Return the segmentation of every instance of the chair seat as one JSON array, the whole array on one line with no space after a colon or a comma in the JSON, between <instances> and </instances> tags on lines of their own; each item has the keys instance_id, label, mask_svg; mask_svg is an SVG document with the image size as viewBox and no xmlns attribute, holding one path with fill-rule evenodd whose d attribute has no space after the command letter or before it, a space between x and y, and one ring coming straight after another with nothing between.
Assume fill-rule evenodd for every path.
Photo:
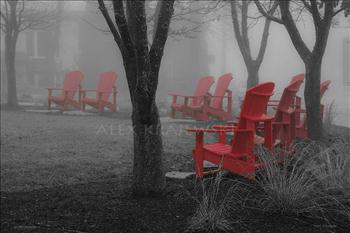
<instances>
[{"instance_id":1,"label":"chair seat","mask_svg":"<svg viewBox=\"0 0 350 233\"><path fill-rule=\"evenodd\" d=\"M203 108L203 104L198 104L200 105L189 105L188 108L192 110L201 110Z\"/></svg>"},{"instance_id":2,"label":"chair seat","mask_svg":"<svg viewBox=\"0 0 350 233\"><path fill-rule=\"evenodd\" d=\"M85 98L84 97L82 101L89 104L97 105L98 104L98 100L94 98L90 98L86 97Z\"/></svg>"},{"instance_id":3,"label":"chair seat","mask_svg":"<svg viewBox=\"0 0 350 233\"><path fill-rule=\"evenodd\" d=\"M258 117L245 116L245 118L253 121L266 121L274 119L272 118L274 117L264 114L262 116Z\"/></svg>"},{"instance_id":4,"label":"chair seat","mask_svg":"<svg viewBox=\"0 0 350 233\"><path fill-rule=\"evenodd\" d=\"M264 144L265 140L265 138L257 135L255 135L254 140L255 145L260 145Z\"/></svg>"},{"instance_id":5,"label":"chair seat","mask_svg":"<svg viewBox=\"0 0 350 233\"><path fill-rule=\"evenodd\" d=\"M206 150L219 156L225 156L233 158L245 158L245 155L243 154L236 154L232 153L232 148L230 145L219 143L216 143L212 144L208 144L204 146L204 150Z\"/></svg>"},{"instance_id":6,"label":"chair seat","mask_svg":"<svg viewBox=\"0 0 350 233\"><path fill-rule=\"evenodd\" d=\"M62 95L60 96L49 96L49 99L55 102L63 102L64 100L64 96Z\"/></svg>"},{"instance_id":7,"label":"chair seat","mask_svg":"<svg viewBox=\"0 0 350 233\"><path fill-rule=\"evenodd\" d=\"M173 108L178 109L182 109L184 106L184 104L176 103L174 103L170 106Z\"/></svg>"}]
</instances>

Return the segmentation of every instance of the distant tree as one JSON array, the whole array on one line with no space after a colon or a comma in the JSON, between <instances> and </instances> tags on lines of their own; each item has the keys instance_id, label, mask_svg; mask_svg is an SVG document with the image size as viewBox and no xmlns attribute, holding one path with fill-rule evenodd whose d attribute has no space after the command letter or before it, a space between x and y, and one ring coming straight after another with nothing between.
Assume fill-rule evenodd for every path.
<instances>
[{"instance_id":1,"label":"distant tree","mask_svg":"<svg viewBox=\"0 0 350 233\"><path fill-rule=\"evenodd\" d=\"M103 0L98 0L99 8L105 19L120 51L122 56L132 104L132 120L134 131L134 152L133 175L133 190L134 194L143 196L158 195L164 187L165 183L165 178L163 170L162 157L163 150L161 132L161 127L158 110L155 100L158 82L158 76L164 49L168 37L169 27L174 9L174 0L162 1L157 2L158 13L155 16L155 23L153 27L154 35L151 44L149 41L145 0L127 1L112 0L114 21L113 21L107 8Z\"/></svg>"},{"instance_id":2,"label":"distant tree","mask_svg":"<svg viewBox=\"0 0 350 233\"><path fill-rule=\"evenodd\" d=\"M269 18L265 18L264 26L260 43L260 47L256 58L253 57L250 45L248 32L251 26L256 24L259 19L262 15L250 15L248 13L257 9L248 8L254 5L252 0L231 0L231 14L233 26L235 37L244 60L247 70L248 74L247 83L247 88L257 85L259 82L259 70L263 60L267 45L271 21ZM275 2L269 11L269 14L273 15L278 5Z\"/></svg>"},{"instance_id":3,"label":"distant tree","mask_svg":"<svg viewBox=\"0 0 350 233\"><path fill-rule=\"evenodd\" d=\"M350 0L303 0L299 1L285 0L270 0L273 2L272 6L278 3L279 9L279 16L274 16L264 5L261 0L254 0L260 12L267 18L280 24L284 25L289 35L294 46L305 65L305 80L306 78L304 95L306 106L308 134L309 138L315 140L320 140L322 137L322 121L320 109L320 92L321 70L322 62L326 47L329 34L333 19L338 14L344 11L347 17L350 13ZM315 42L312 49L308 48L300 33L300 32L296 24L297 19L300 14L295 14L295 8L299 8L301 13L304 10L311 14L313 23L315 30Z\"/></svg>"},{"instance_id":4,"label":"distant tree","mask_svg":"<svg viewBox=\"0 0 350 233\"><path fill-rule=\"evenodd\" d=\"M52 8L52 3L43 3L39 1L19 0L3 0L1 3L1 9L0 13L1 19L1 29L5 36L5 63L7 78L7 105L11 107L17 107L18 105L16 82L16 77L15 60L17 41L20 33L26 29L39 30L46 29L54 24L58 20L56 12L56 8Z\"/></svg>"}]
</instances>

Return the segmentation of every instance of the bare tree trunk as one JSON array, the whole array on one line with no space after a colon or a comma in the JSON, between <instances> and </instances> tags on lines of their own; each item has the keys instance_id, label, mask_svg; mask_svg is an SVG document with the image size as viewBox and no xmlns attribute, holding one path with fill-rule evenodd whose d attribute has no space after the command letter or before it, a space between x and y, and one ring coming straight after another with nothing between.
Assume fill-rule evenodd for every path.
<instances>
[{"instance_id":1,"label":"bare tree trunk","mask_svg":"<svg viewBox=\"0 0 350 233\"><path fill-rule=\"evenodd\" d=\"M132 118L134 130L134 153L133 186L133 192L135 195L146 196L155 196L160 194L165 185L165 180L162 161L163 150L161 132L161 126L157 107L154 101L151 102L151 112L142 105L136 104L134 109ZM144 113L149 112L148 115Z\"/></svg>"},{"instance_id":2,"label":"bare tree trunk","mask_svg":"<svg viewBox=\"0 0 350 233\"><path fill-rule=\"evenodd\" d=\"M17 35L11 36L7 34L5 40L5 61L7 80L7 105L10 107L17 107L18 105L17 93L16 84L16 80L15 59L15 55L17 39Z\"/></svg>"},{"instance_id":3,"label":"bare tree trunk","mask_svg":"<svg viewBox=\"0 0 350 233\"><path fill-rule=\"evenodd\" d=\"M313 140L320 140L322 137L322 120L320 108L320 90L321 68L322 58L320 59L314 58L307 62L305 66L306 70L305 79L306 79L305 84L304 96L305 100L307 115L308 137Z\"/></svg>"},{"instance_id":4,"label":"bare tree trunk","mask_svg":"<svg viewBox=\"0 0 350 233\"><path fill-rule=\"evenodd\" d=\"M247 89L252 87L258 84L259 82L259 70L260 66L259 65L257 66L253 64L246 64L248 73L247 85Z\"/></svg>"},{"instance_id":5,"label":"bare tree trunk","mask_svg":"<svg viewBox=\"0 0 350 233\"><path fill-rule=\"evenodd\" d=\"M133 194L140 196L153 196L160 195L165 185L165 180L162 161L163 150L161 130L161 125L159 117L158 109L155 102L155 96L145 96L144 91L137 91L137 88L130 83L130 96L133 107L132 118L134 137L134 150L133 173ZM136 60L131 60L124 64L127 76L127 80L135 80L137 77Z\"/></svg>"}]
</instances>

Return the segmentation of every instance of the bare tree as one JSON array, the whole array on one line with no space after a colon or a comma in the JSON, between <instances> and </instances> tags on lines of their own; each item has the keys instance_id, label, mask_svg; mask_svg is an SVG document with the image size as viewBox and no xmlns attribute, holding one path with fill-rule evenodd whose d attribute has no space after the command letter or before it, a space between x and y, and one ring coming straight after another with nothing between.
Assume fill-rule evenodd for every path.
<instances>
[{"instance_id":1,"label":"bare tree","mask_svg":"<svg viewBox=\"0 0 350 233\"><path fill-rule=\"evenodd\" d=\"M213 1L192 1L174 0L174 12L172 18L172 22L169 29L168 36L175 39L185 38L194 38L196 33L199 33L204 27L217 19L217 15L216 13L226 5L225 1L221 0ZM160 4L156 4L160 1L158 0L148 0L145 4L146 16L146 20L148 27L148 32L149 36L153 38L155 31L154 25L158 24L156 15L157 16L159 12ZM110 34L110 30L103 27L84 18L81 18L82 20L95 29L100 31L106 34ZM110 1L106 1L105 4L107 10L112 12L113 6ZM86 3L94 7L96 3L92 1L89 1Z\"/></svg>"},{"instance_id":2,"label":"bare tree","mask_svg":"<svg viewBox=\"0 0 350 233\"><path fill-rule=\"evenodd\" d=\"M158 76L164 49L168 36L169 27L174 8L174 0L164 1L158 1L158 13L155 17L157 22L154 26L155 33L151 44L149 43L147 21L145 6L146 0L128 1L112 0L114 21L112 19L103 0L98 0L99 8L105 19L120 51L122 56L132 104L132 120L134 131L134 153L133 176L133 192L137 195L156 195L160 193L164 187L165 183L162 161L163 145L162 146L161 127L158 110L155 100L158 82Z\"/></svg>"},{"instance_id":3,"label":"bare tree","mask_svg":"<svg viewBox=\"0 0 350 233\"><path fill-rule=\"evenodd\" d=\"M299 1L285 0L273 0L273 5L278 4L279 8L279 16L275 16L258 0L254 0L260 12L267 18L280 24L284 25L291 39L294 46L305 65L305 77L306 79L304 95L306 105L308 134L309 138L315 140L320 140L322 137L322 119L320 109L320 92L321 70L323 57L327 44L329 33L333 18L339 13L344 11L346 17L350 12L350 0L303 0ZM311 14L313 23L315 30L315 42L312 49L308 48L300 33L300 32L296 24L297 19L300 15L293 13L296 7L306 11Z\"/></svg>"},{"instance_id":4,"label":"bare tree","mask_svg":"<svg viewBox=\"0 0 350 233\"><path fill-rule=\"evenodd\" d=\"M52 9L50 3L45 6L40 1L16 0L5 0L1 2L1 9L0 13L1 17L1 29L5 35L5 62L7 78L7 105L13 107L17 107L18 103L16 85L16 77L15 60L17 41L21 32L28 29L36 30L45 29L53 25L57 18L55 11L57 9Z\"/></svg>"},{"instance_id":5,"label":"bare tree","mask_svg":"<svg viewBox=\"0 0 350 233\"><path fill-rule=\"evenodd\" d=\"M250 46L248 33L250 27L255 25L261 16L262 15L258 15L254 16L249 15L249 7L252 5L253 1L249 0L231 0L231 14L233 26L234 31L237 42L245 63L247 70L248 74L247 83L247 89L259 83L259 70L263 60L267 45L271 20L265 17L265 21L261 39L260 44L259 52L254 60ZM273 15L278 5L275 3L269 11L269 14Z\"/></svg>"}]
</instances>

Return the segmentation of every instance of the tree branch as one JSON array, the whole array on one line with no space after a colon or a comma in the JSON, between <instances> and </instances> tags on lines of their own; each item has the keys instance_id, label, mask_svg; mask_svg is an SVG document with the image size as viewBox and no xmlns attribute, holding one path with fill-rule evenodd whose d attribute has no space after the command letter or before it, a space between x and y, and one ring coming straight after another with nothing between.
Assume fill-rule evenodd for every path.
<instances>
[{"instance_id":1,"label":"tree branch","mask_svg":"<svg viewBox=\"0 0 350 233\"><path fill-rule=\"evenodd\" d=\"M98 0L99 6L99 8L106 21L109 28L118 46L121 51L122 54L124 55L126 51L125 52L125 47L121 38L116 27L115 26L107 10L103 0Z\"/></svg>"},{"instance_id":2,"label":"tree branch","mask_svg":"<svg viewBox=\"0 0 350 233\"><path fill-rule=\"evenodd\" d=\"M135 59L136 55L134 48L134 46L128 27L127 21L125 16L124 9L123 1L121 0L113 0L113 7L114 11L115 21L117 25L126 50L128 53L127 59Z\"/></svg>"},{"instance_id":3,"label":"tree branch","mask_svg":"<svg viewBox=\"0 0 350 233\"><path fill-rule=\"evenodd\" d=\"M260 46L259 52L257 58L256 57L256 61L259 65L262 63L264 55L266 51L267 44L269 33L269 29L271 24L271 20L270 20L267 18L266 17L261 41ZM274 4L271 9L271 14L275 14L274 13L278 6L278 4Z\"/></svg>"},{"instance_id":4,"label":"tree branch","mask_svg":"<svg viewBox=\"0 0 350 233\"><path fill-rule=\"evenodd\" d=\"M281 12L283 24L284 24L291 38L292 42L300 56L303 60L306 63L310 56L311 56L311 52L306 45L301 37L300 32L299 32L292 16L290 12L289 6L290 4L290 0L284 0L286 1L281 1L279 4Z\"/></svg>"},{"instance_id":5,"label":"tree branch","mask_svg":"<svg viewBox=\"0 0 350 233\"><path fill-rule=\"evenodd\" d=\"M155 35L150 50L149 54L150 58L151 71L154 77L158 77L159 67L160 67L161 59L162 58L165 45L168 35L170 25L172 16L174 11L174 0L170 0L166 1L162 1L160 7L160 11L158 17ZM151 90L155 93L158 83L158 79L156 80L152 80L151 86Z\"/></svg>"},{"instance_id":6,"label":"tree branch","mask_svg":"<svg viewBox=\"0 0 350 233\"><path fill-rule=\"evenodd\" d=\"M259 0L254 0L255 3L260 13L264 16L272 21L276 22L280 24L284 24L283 20L280 19L272 15L267 11L264 8L261 4ZM276 0L275 0L274 4L280 4L280 2Z\"/></svg>"},{"instance_id":7,"label":"tree branch","mask_svg":"<svg viewBox=\"0 0 350 233\"><path fill-rule=\"evenodd\" d=\"M252 60L251 55L249 50L246 46L246 43L243 42L243 36L242 36L240 27L238 19L237 6L237 1L235 0L231 0L231 12L233 27L235 34L236 39L242 55L244 60L246 64L250 64L251 60Z\"/></svg>"}]
</instances>

